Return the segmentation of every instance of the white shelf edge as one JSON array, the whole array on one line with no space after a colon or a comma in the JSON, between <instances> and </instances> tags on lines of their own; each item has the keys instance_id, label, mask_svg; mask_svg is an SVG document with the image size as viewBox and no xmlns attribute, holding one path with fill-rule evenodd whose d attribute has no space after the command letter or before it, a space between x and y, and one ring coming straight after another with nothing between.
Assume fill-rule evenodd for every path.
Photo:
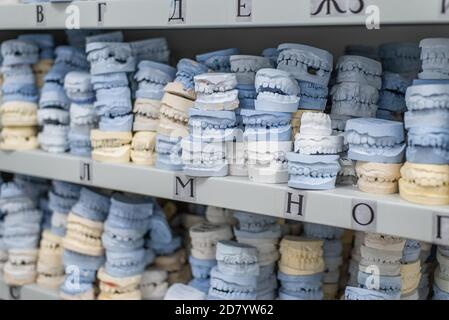
<instances>
[{"instance_id":1,"label":"white shelf edge","mask_svg":"<svg viewBox=\"0 0 449 320\"><path fill-rule=\"evenodd\" d=\"M316 17L311 16L310 0L276 0L276 4L271 0L252 0L252 8L251 19L242 20L237 18L237 0L185 0L185 22L178 24L169 24L168 19L171 12L169 0L91 0L57 3L9 4L0 6L0 30L53 29L66 29L66 20L71 11L66 12L66 8L71 5L75 5L79 10L80 28L143 28L147 29L184 28L258 27L299 26L365 25L366 14L338 16L333 15ZM440 24L449 22L449 7L446 14L442 14L442 0L364 0L365 8L369 5L376 5L380 10L380 24ZM41 6L44 18L42 22L37 22L37 11L36 6ZM99 3L106 3L102 7L104 14L99 22ZM249 0L240 0L244 2Z\"/></svg>"},{"instance_id":2,"label":"white shelf edge","mask_svg":"<svg viewBox=\"0 0 449 320\"><path fill-rule=\"evenodd\" d=\"M49 289L43 288L35 284L26 285L21 287L17 287L19 290L19 295L18 299L12 298L10 292L10 287L4 282L2 273L0 276L0 300L60 300L59 294L58 294L57 290L53 289Z\"/></svg>"},{"instance_id":3,"label":"white shelf edge","mask_svg":"<svg viewBox=\"0 0 449 320\"><path fill-rule=\"evenodd\" d=\"M180 200L205 205L209 205L279 217L340 227L350 229L359 229L353 225L352 216L353 201L375 201L377 205L377 225L374 231L434 243L435 212L449 217L449 206L426 206L413 204L403 200L397 195L374 195L361 192L352 187L338 187L334 190L320 191L299 191L305 193L304 217L284 215L287 192L298 192L282 184L278 185L255 183L244 177L228 177L218 178L196 178L196 196L194 200L184 199ZM132 164L113 164L101 163L67 154L50 154L39 150L10 152L0 151L0 171L32 175L49 179L56 179L76 183L169 199L179 200L174 195L175 177L183 174ZM92 165L92 182L84 182L80 180L80 164L86 161Z\"/></svg>"}]
</instances>

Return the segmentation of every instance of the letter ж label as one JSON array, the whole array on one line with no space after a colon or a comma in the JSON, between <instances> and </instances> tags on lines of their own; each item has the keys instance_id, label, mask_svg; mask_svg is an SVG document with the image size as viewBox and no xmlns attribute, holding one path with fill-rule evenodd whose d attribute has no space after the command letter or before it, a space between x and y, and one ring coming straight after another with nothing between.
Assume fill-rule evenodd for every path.
<instances>
[{"instance_id":1,"label":"letter \u0436 label","mask_svg":"<svg viewBox=\"0 0 449 320\"><path fill-rule=\"evenodd\" d=\"M365 10L366 0L310 0L310 17L338 17L340 16L345 17L355 15L365 15Z\"/></svg>"}]
</instances>

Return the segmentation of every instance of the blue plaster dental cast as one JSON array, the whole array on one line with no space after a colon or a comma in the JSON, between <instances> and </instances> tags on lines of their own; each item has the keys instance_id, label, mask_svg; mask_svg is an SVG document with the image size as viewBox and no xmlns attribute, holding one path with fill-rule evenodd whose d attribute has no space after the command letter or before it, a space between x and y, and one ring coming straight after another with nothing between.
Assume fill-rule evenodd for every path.
<instances>
[{"instance_id":1,"label":"blue plaster dental cast","mask_svg":"<svg viewBox=\"0 0 449 320\"><path fill-rule=\"evenodd\" d=\"M212 268L211 273L210 288L208 294L208 300L255 300L257 295L257 277L248 275L237 275L227 274L223 272L217 266Z\"/></svg>"},{"instance_id":2,"label":"blue plaster dental cast","mask_svg":"<svg viewBox=\"0 0 449 320\"><path fill-rule=\"evenodd\" d=\"M248 55L232 55L230 58L231 72L235 73L239 84L245 84L249 85L254 84L255 78L257 71L263 68L270 68L272 67L271 63L269 59L265 57Z\"/></svg>"},{"instance_id":3,"label":"blue plaster dental cast","mask_svg":"<svg viewBox=\"0 0 449 320\"><path fill-rule=\"evenodd\" d=\"M135 56L137 61L147 60L164 63L168 63L170 56L170 51L168 47L168 44L166 39L162 37L155 38L151 38L142 40L134 41L129 43L131 47L133 56Z\"/></svg>"},{"instance_id":4,"label":"blue plaster dental cast","mask_svg":"<svg viewBox=\"0 0 449 320\"><path fill-rule=\"evenodd\" d=\"M262 56L268 58L272 64L272 67L276 68L277 66L277 62L279 54L279 52L277 48L267 48L262 51Z\"/></svg>"},{"instance_id":5,"label":"blue plaster dental cast","mask_svg":"<svg viewBox=\"0 0 449 320\"><path fill-rule=\"evenodd\" d=\"M347 286L345 290L344 299L347 300L393 300L391 295L373 290L366 289Z\"/></svg>"},{"instance_id":6,"label":"blue plaster dental cast","mask_svg":"<svg viewBox=\"0 0 449 320\"><path fill-rule=\"evenodd\" d=\"M381 88L382 82L381 76L382 74L382 66L380 62L367 58L360 56L356 56L346 55L340 57L337 62L336 67L336 71L338 72L337 79L336 78L337 83L348 82L357 82L363 84L369 85L379 90Z\"/></svg>"},{"instance_id":7,"label":"blue plaster dental cast","mask_svg":"<svg viewBox=\"0 0 449 320\"><path fill-rule=\"evenodd\" d=\"M422 127L424 126L436 128L449 129L449 84L426 83L422 84L419 83L408 88L405 96L408 111L404 115L404 123L406 130L415 127Z\"/></svg>"},{"instance_id":8,"label":"blue plaster dental cast","mask_svg":"<svg viewBox=\"0 0 449 320\"><path fill-rule=\"evenodd\" d=\"M141 61L138 65L138 70L134 76L134 78L138 84L138 89L136 92L136 99L142 99L161 100L163 96L164 91L163 90L165 85L174 80L176 73L176 68L170 66L165 64L151 61Z\"/></svg>"},{"instance_id":9,"label":"blue plaster dental cast","mask_svg":"<svg viewBox=\"0 0 449 320\"><path fill-rule=\"evenodd\" d=\"M279 45L278 50L280 51L278 59L278 69L290 72L298 81L302 81L311 82L323 86L327 86L329 82L333 66L333 56L327 51L309 46L300 44L286 43Z\"/></svg>"},{"instance_id":10,"label":"blue plaster dental cast","mask_svg":"<svg viewBox=\"0 0 449 320\"><path fill-rule=\"evenodd\" d=\"M2 65L7 66L25 64L34 64L38 62L39 56L39 47L32 42L21 40L17 40L7 40L2 42L1 47L1 52L3 59Z\"/></svg>"},{"instance_id":11,"label":"blue plaster dental cast","mask_svg":"<svg viewBox=\"0 0 449 320\"><path fill-rule=\"evenodd\" d=\"M405 244L404 248L403 253L402 263L408 263L417 261L420 257L421 251L421 243L420 241L408 239Z\"/></svg>"},{"instance_id":12,"label":"blue plaster dental cast","mask_svg":"<svg viewBox=\"0 0 449 320\"><path fill-rule=\"evenodd\" d=\"M379 51L382 63L383 69L386 71L394 72L395 73L416 75L419 71L421 67L420 54L421 51L417 43L388 43L380 46Z\"/></svg>"},{"instance_id":13,"label":"blue plaster dental cast","mask_svg":"<svg viewBox=\"0 0 449 320\"><path fill-rule=\"evenodd\" d=\"M242 109L241 112L242 119L245 126L244 139L246 141L291 141L291 127L290 122L292 117L292 113L280 112L269 112L247 109Z\"/></svg>"},{"instance_id":14,"label":"blue plaster dental cast","mask_svg":"<svg viewBox=\"0 0 449 320\"><path fill-rule=\"evenodd\" d=\"M190 134L193 139L200 141L203 137L205 142L208 140L217 142L226 141L232 141L237 134L235 129L236 123L236 117L234 112L230 111L204 111L200 109L192 108L189 111L189 124Z\"/></svg>"},{"instance_id":15,"label":"blue plaster dental cast","mask_svg":"<svg viewBox=\"0 0 449 320\"><path fill-rule=\"evenodd\" d=\"M280 282L279 297L282 300L323 300L322 283L322 273L318 273L311 275L291 275L278 271L277 277Z\"/></svg>"},{"instance_id":16,"label":"blue plaster dental cast","mask_svg":"<svg viewBox=\"0 0 449 320\"><path fill-rule=\"evenodd\" d=\"M449 49L449 38L428 38L421 41L419 45L421 49L422 71L419 75L419 79L429 79L436 80L449 79L449 56L447 53Z\"/></svg>"},{"instance_id":17,"label":"blue plaster dental cast","mask_svg":"<svg viewBox=\"0 0 449 320\"><path fill-rule=\"evenodd\" d=\"M91 36L87 36L85 39L86 44L97 42L123 42L124 40L124 36L122 32L120 31L113 31L115 32L110 32L92 35Z\"/></svg>"},{"instance_id":18,"label":"blue plaster dental cast","mask_svg":"<svg viewBox=\"0 0 449 320\"><path fill-rule=\"evenodd\" d=\"M239 50L236 48L230 48L226 49L214 51L196 55L196 61L205 65L210 69L216 72L231 72L230 56L239 54Z\"/></svg>"},{"instance_id":19,"label":"blue plaster dental cast","mask_svg":"<svg viewBox=\"0 0 449 320\"><path fill-rule=\"evenodd\" d=\"M336 178L340 169L341 169L338 159L339 159L339 155L303 155L291 152L287 154L289 179L288 184L292 188L318 190L333 189L335 186Z\"/></svg>"},{"instance_id":20,"label":"blue plaster dental cast","mask_svg":"<svg viewBox=\"0 0 449 320\"><path fill-rule=\"evenodd\" d=\"M449 129L433 127L422 126L420 127L413 127L408 130L406 157L408 162L427 164L449 164Z\"/></svg>"},{"instance_id":21,"label":"blue plaster dental cast","mask_svg":"<svg viewBox=\"0 0 449 320\"><path fill-rule=\"evenodd\" d=\"M354 45L347 45L345 48L345 55L353 55L365 57L375 60L379 61L380 59L379 55L379 51L377 47L364 45L352 44Z\"/></svg>"},{"instance_id":22,"label":"blue plaster dental cast","mask_svg":"<svg viewBox=\"0 0 449 320\"><path fill-rule=\"evenodd\" d=\"M160 134L158 134L156 138L156 152L159 153L155 164L156 168L173 171L181 171L183 166L181 156L182 155L181 142L182 138L178 137L172 137Z\"/></svg>"},{"instance_id":23,"label":"blue plaster dental cast","mask_svg":"<svg viewBox=\"0 0 449 320\"><path fill-rule=\"evenodd\" d=\"M386 294L392 297L390 299L398 300L401 294L402 283L401 280L401 276L386 276L380 275L377 283L373 286L371 281L372 274L359 271L358 276L358 282L360 288L368 289L385 294Z\"/></svg>"},{"instance_id":24,"label":"blue plaster dental cast","mask_svg":"<svg viewBox=\"0 0 449 320\"><path fill-rule=\"evenodd\" d=\"M192 256L189 257L189 262L191 266L192 270L192 274L194 278L199 279L205 279L209 280L210 274L211 269L218 264L216 259L198 259Z\"/></svg>"},{"instance_id":25,"label":"blue plaster dental cast","mask_svg":"<svg viewBox=\"0 0 449 320\"><path fill-rule=\"evenodd\" d=\"M379 107L378 112L381 110L387 110L393 112L405 112L407 108L405 101L405 96L407 89L412 83L411 79L403 76L400 74L388 72L384 72L382 76L382 87L380 91L379 99L378 103Z\"/></svg>"},{"instance_id":26,"label":"blue plaster dental cast","mask_svg":"<svg viewBox=\"0 0 449 320\"><path fill-rule=\"evenodd\" d=\"M309 237L330 240L340 239L343 235L344 231L344 229L339 228L335 227L312 223L308 223L304 224L304 234Z\"/></svg>"},{"instance_id":27,"label":"blue plaster dental cast","mask_svg":"<svg viewBox=\"0 0 449 320\"><path fill-rule=\"evenodd\" d=\"M193 60L184 58L178 61L177 67L177 71L176 76L174 81L169 83L165 86L164 91L173 94L181 96L194 101L196 97L194 89L194 77L201 74L206 73L208 70L206 66Z\"/></svg>"},{"instance_id":28,"label":"blue plaster dental cast","mask_svg":"<svg viewBox=\"0 0 449 320\"><path fill-rule=\"evenodd\" d=\"M298 108L300 90L297 81L288 72L281 70L264 68L257 71L255 78L255 86L258 94L255 103L255 109L262 111L287 112L296 112Z\"/></svg>"},{"instance_id":29,"label":"blue plaster dental cast","mask_svg":"<svg viewBox=\"0 0 449 320\"><path fill-rule=\"evenodd\" d=\"M311 82L303 81L298 81L300 89L300 95L299 106L298 104L299 109L324 111L325 107L326 107L328 95L329 91L327 86L322 86Z\"/></svg>"},{"instance_id":30,"label":"blue plaster dental cast","mask_svg":"<svg viewBox=\"0 0 449 320\"><path fill-rule=\"evenodd\" d=\"M403 159L405 147L404 140L404 131L402 123L398 122L372 118L360 118L347 120L345 132L345 138L349 146L348 157L353 160L386 163L401 163Z\"/></svg>"},{"instance_id":31,"label":"blue plaster dental cast","mask_svg":"<svg viewBox=\"0 0 449 320\"><path fill-rule=\"evenodd\" d=\"M217 243L216 258L218 268L221 272L235 276L239 275L244 276L255 276L259 275L258 253L255 247L233 241L220 241Z\"/></svg>"},{"instance_id":32,"label":"blue plaster dental cast","mask_svg":"<svg viewBox=\"0 0 449 320\"><path fill-rule=\"evenodd\" d=\"M54 39L52 34L22 34L17 37L18 41L19 40L36 43L35 44L38 46L39 50L39 59L42 60L50 59L51 60L53 59L54 51L53 53L54 45Z\"/></svg>"},{"instance_id":33,"label":"blue plaster dental cast","mask_svg":"<svg viewBox=\"0 0 449 320\"><path fill-rule=\"evenodd\" d=\"M379 97L379 92L375 87L357 82L343 82L333 86L330 93L332 97L332 114L360 117L375 117L378 106L377 104Z\"/></svg>"},{"instance_id":34,"label":"blue plaster dental cast","mask_svg":"<svg viewBox=\"0 0 449 320\"><path fill-rule=\"evenodd\" d=\"M66 65L73 69L88 70L89 66L86 56L83 50L70 46L63 46L65 45L56 47L55 53L56 57L55 58L55 65Z\"/></svg>"},{"instance_id":35,"label":"blue plaster dental cast","mask_svg":"<svg viewBox=\"0 0 449 320\"><path fill-rule=\"evenodd\" d=\"M87 60L91 63L90 71L92 75L99 75L114 72L134 72L136 65L136 60L132 53L131 47L129 44L118 42L93 42L86 45Z\"/></svg>"}]
</instances>

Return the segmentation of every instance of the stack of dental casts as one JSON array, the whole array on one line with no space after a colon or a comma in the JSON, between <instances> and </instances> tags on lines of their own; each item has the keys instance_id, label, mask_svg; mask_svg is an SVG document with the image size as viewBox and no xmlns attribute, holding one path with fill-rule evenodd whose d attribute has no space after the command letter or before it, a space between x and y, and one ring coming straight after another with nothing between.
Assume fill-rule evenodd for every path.
<instances>
[{"instance_id":1,"label":"stack of dental casts","mask_svg":"<svg viewBox=\"0 0 449 320\"><path fill-rule=\"evenodd\" d=\"M68 136L68 141L70 153L76 155L90 157L91 153L90 131L98 126L98 118L95 112L94 107L95 94L91 82L91 77L88 71L71 71L65 76L64 85L66 95L70 101L69 116L70 114L70 126Z\"/></svg>"},{"instance_id":2,"label":"stack of dental casts","mask_svg":"<svg viewBox=\"0 0 449 320\"><path fill-rule=\"evenodd\" d=\"M38 121L42 127L42 131L40 132L38 137L41 148L45 151L53 153L62 153L69 150L69 142L68 138L70 121L70 101L64 89L64 83L65 77L70 71L79 70L87 70L88 64L85 55L82 50L68 46L57 46L55 53L55 63L44 78L44 84L41 93L39 102Z\"/></svg>"},{"instance_id":3,"label":"stack of dental casts","mask_svg":"<svg viewBox=\"0 0 449 320\"><path fill-rule=\"evenodd\" d=\"M134 117L133 128L134 134L131 146L131 160L135 163L143 165L154 165L156 157L155 150L156 138L156 134L159 123L159 116L161 105L161 100L164 94L163 90L166 84L174 80L176 69L168 65L158 62L144 60L139 63L137 71L133 78L137 83L137 90L135 93L135 100L133 109Z\"/></svg>"},{"instance_id":4,"label":"stack of dental casts","mask_svg":"<svg viewBox=\"0 0 449 320\"><path fill-rule=\"evenodd\" d=\"M437 259L438 265L436 269L434 274L433 295L433 300L449 300L449 246L438 246L437 251Z\"/></svg>"},{"instance_id":5,"label":"stack of dental casts","mask_svg":"<svg viewBox=\"0 0 449 320\"><path fill-rule=\"evenodd\" d=\"M96 100L94 104L95 111L99 118L99 128L91 131L92 159L103 162L118 163L126 163L130 161L133 118L132 110L131 93L128 78L128 73L134 72L136 65L136 59L129 43L120 42L122 37L114 36L111 38L100 37L99 42L95 38L93 42L87 42L86 47L87 58L90 63L91 82L96 96Z\"/></svg>"},{"instance_id":6,"label":"stack of dental casts","mask_svg":"<svg viewBox=\"0 0 449 320\"><path fill-rule=\"evenodd\" d=\"M400 196L409 201L421 204L432 205L442 205L449 204L449 188L448 184L449 176L449 89L449 60L446 53L449 48L449 39L425 39L420 42L422 65L422 71L419 75L419 80L414 80L413 85L407 89L406 97L407 111L404 117L404 124L407 131L407 137L406 162L401 170L402 177L399 183Z\"/></svg>"},{"instance_id":7,"label":"stack of dental casts","mask_svg":"<svg viewBox=\"0 0 449 320\"><path fill-rule=\"evenodd\" d=\"M157 168L174 171L182 171L183 166L181 142L182 138L188 136L189 132L187 126L189 118L189 109L193 106L196 95L194 89L194 76L204 73L208 70L206 66L190 59L181 59L177 65L177 69L176 76L173 82L169 82L164 89L164 94L161 101L159 125L157 130L156 143L157 160L155 165Z\"/></svg>"},{"instance_id":8,"label":"stack of dental casts","mask_svg":"<svg viewBox=\"0 0 449 320\"><path fill-rule=\"evenodd\" d=\"M357 185L360 190L368 193L383 194L392 194L398 192L398 182L401 175L400 171L404 156L405 149L403 124L401 122L372 118L355 118L347 121L345 131L345 141L349 144L348 158L356 161L356 171L358 179Z\"/></svg>"},{"instance_id":9,"label":"stack of dental casts","mask_svg":"<svg viewBox=\"0 0 449 320\"><path fill-rule=\"evenodd\" d=\"M35 74L36 85L39 89L43 87L45 74L46 75L54 64L54 39L52 34L25 34L17 36L18 41L19 40L31 42L38 46L39 54L39 61L32 66L34 76Z\"/></svg>"},{"instance_id":10,"label":"stack of dental casts","mask_svg":"<svg viewBox=\"0 0 449 320\"><path fill-rule=\"evenodd\" d=\"M419 242L419 245L415 243L415 244L411 246L410 240L407 240L404 250L403 259L407 251L410 250L412 253L418 246L420 250L420 254L419 258L421 262L421 278L418 287L418 294L420 300L426 300L429 298L431 291L431 275L433 274L434 268L435 257L432 253L432 249L433 247L431 243ZM435 291L433 289L433 294Z\"/></svg>"},{"instance_id":11,"label":"stack of dental casts","mask_svg":"<svg viewBox=\"0 0 449 320\"><path fill-rule=\"evenodd\" d=\"M302 115L300 132L296 134L295 139L294 151L287 154L289 179L288 182L289 187L304 189L314 189L321 190L334 188L338 174L341 168L338 153L342 153L344 146L344 137L340 134L332 134L331 120L329 115L322 113L315 113L307 112Z\"/></svg>"},{"instance_id":12,"label":"stack of dental casts","mask_svg":"<svg viewBox=\"0 0 449 320\"><path fill-rule=\"evenodd\" d=\"M276 263L279 258L278 242L281 237L281 226L277 223L276 218L272 217L253 214L246 212L235 212L234 217L238 220L238 224L234 228L234 233L236 240L240 243L252 246L257 249L257 259L259 267L259 273L256 280L256 300L273 300L277 295Z\"/></svg>"},{"instance_id":13,"label":"stack of dental casts","mask_svg":"<svg viewBox=\"0 0 449 320\"><path fill-rule=\"evenodd\" d=\"M408 86L412 85L412 79L415 79L421 67L420 56L420 49L417 43L388 43L380 46L379 51L383 69L382 80L382 86L379 97L378 108L376 115L379 118L389 120L402 121L404 112L406 111L405 94Z\"/></svg>"},{"instance_id":14,"label":"stack of dental casts","mask_svg":"<svg viewBox=\"0 0 449 320\"><path fill-rule=\"evenodd\" d=\"M64 250L63 255L63 262L65 270L65 278L59 293L61 298L69 300L90 300L95 299L95 290L94 286L98 269L105 263L105 255L102 240L104 225L110 206L110 200L108 196L97 190L82 187L79 199L72 208L67 218L66 232L62 242Z\"/></svg>"},{"instance_id":15,"label":"stack of dental casts","mask_svg":"<svg viewBox=\"0 0 449 320\"><path fill-rule=\"evenodd\" d=\"M145 240L145 247L153 252L153 257L146 255L155 261L156 266L149 266L143 273L140 285L142 299L147 300L151 300L162 299L165 295L168 288L169 277L170 275L170 281L174 282L175 278L181 279L185 274L186 264L186 255L184 249L181 248L182 244L182 238L172 232L167 220L164 212L158 204L154 202L153 214L150 221L150 229L149 236ZM147 262L148 266L152 262L148 260Z\"/></svg>"},{"instance_id":16,"label":"stack of dental casts","mask_svg":"<svg viewBox=\"0 0 449 320\"><path fill-rule=\"evenodd\" d=\"M426 282L422 282L422 277L427 276L422 271L427 271L422 266L423 263L421 259L421 242L409 239L405 242L401 264L401 282L402 280L401 297L402 300L426 300L429 292L428 281L428 277Z\"/></svg>"},{"instance_id":17,"label":"stack of dental casts","mask_svg":"<svg viewBox=\"0 0 449 320\"><path fill-rule=\"evenodd\" d=\"M36 202L29 195L26 190L14 182L9 182L1 184L0 197L0 211L5 214L3 225L3 236L2 241L8 255L7 260L4 265L3 274L5 282L9 285L21 286L35 282L37 274L36 271L36 264L38 256L38 247L39 243L42 214L40 210L36 209Z\"/></svg>"},{"instance_id":18,"label":"stack of dental casts","mask_svg":"<svg viewBox=\"0 0 449 320\"><path fill-rule=\"evenodd\" d=\"M307 223L304 226L304 235L309 238L319 239L323 241L323 257L325 265L322 281L323 282L322 287L323 295L324 299L329 300L336 299L339 289L340 269L343 263L343 258L342 254L343 250L342 238L344 230L340 228L329 226Z\"/></svg>"},{"instance_id":19,"label":"stack of dental casts","mask_svg":"<svg viewBox=\"0 0 449 320\"><path fill-rule=\"evenodd\" d=\"M233 236L231 228L228 224L213 224L209 222L202 222L192 226L189 231L189 233L191 240L191 247L189 259L193 278L189 285L207 294L210 290L211 278L211 269L217 265L216 256L216 246L219 241L224 241L231 240Z\"/></svg>"},{"instance_id":20,"label":"stack of dental casts","mask_svg":"<svg viewBox=\"0 0 449 320\"><path fill-rule=\"evenodd\" d=\"M236 89L238 90L239 108L235 109L238 132L235 141L227 143L227 156L229 164L229 174L236 176L248 176L247 161L247 146L243 140L243 131L245 127L242 118L241 111L245 109L255 110L255 101L257 94L255 87L255 75L260 69L273 67L269 59L265 57L245 55L239 55L238 53L234 53L230 58L230 66L231 72L235 73L237 81Z\"/></svg>"},{"instance_id":21,"label":"stack of dental casts","mask_svg":"<svg viewBox=\"0 0 449 320\"><path fill-rule=\"evenodd\" d=\"M254 110L244 109L241 112L243 122L245 129L243 137L246 145L248 161L248 173L249 179L257 182L270 183L284 183L288 181L287 163L286 154L292 150L291 131L291 123L292 113L296 111L298 107L298 101L299 87L296 81L291 74L285 71L276 69L263 68L256 73L255 82L255 86L257 93Z\"/></svg>"},{"instance_id":22,"label":"stack of dental casts","mask_svg":"<svg viewBox=\"0 0 449 320\"><path fill-rule=\"evenodd\" d=\"M35 79L31 66L39 61L39 47L32 42L21 40L6 40L1 45L1 54L3 58L1 72L3 76L2 90L2 103L0 107L0 122L2 129L0 133L0 149L7 150L27 150L38 148L37 131L37 104L39 97Z\"/></svg>"},{"instance_id":23,"label":"stack of dental casts","mask_svg":"<svg viewBox=\"0 0 449 320\"><path fill-rule=\"evenodd\" d=\"M101 239L106 253L106 261L104 266L98 271L98 278L100 281L100 294L97 299L104 300L141 300L141 295L140 286L142 275L147 264L152 263L155 257L154 251L144 249L144 237L150 227L150 223L153 212L153 203L150 198L116 193L112 197L108 216L104 224L104 231Z\"/></svg>"},{"instance_id":24,"label":"stack of dental casts","mask_svg":"<svg viewBox=\"0 0 449 320\"><path fill-rule=\"evenodd\" d=\"M238 97L237 82L235 74L229 73L208 73L195 76L194 79L196 96L196 100L193 107L189 111L189 136L183 138L181 143L182 151L183 170L187 175L203 177L212 176L224 176L228 175L228 162L226 158L226 143L232 142L236 139L237 133L235 129L236 123L235 109L238 108L239 102Z\"/></svg>"},{"instance_id":25,"label":"stack of dental casts","mask_svg":"<svg viewBox=\"0 0 449 320\"><path fill-rule=\"evenodd\" d=\"M278 264L278 278L280 285L278 296L280 300L320 300L324 298L322 287L323 272L325 269L325 263L323 259L323 241L309 238L287 235L281 240L280 247L280 253L281 257Z\"/></svg>"},{"instance_id":26,"label":"stack of dental casts","mask_svg":"<svg viewBox=\"0 0 449 320\"><path fill-rule=\"evenodd\" d=\"M360 248L364 242L365 233L361 231L355 231L353 238L353 244L350 253L350 257L347 272L348 277L347 282L347 286L353 287L357 287L358 283L357 279L358 279L359 266L361 259L361 252Z\"/></svg>"},{"instance_id":27,"label":"stack of dental casts","mask_svg":"<svg viewBox=\"0 0 449 320\"><path fill-rule=\"evenodd\" d=\"M361 259L360 260L358 276L357 277L358 287L347 286L343 297L347 300L397 300L401 299L401 290L409 285L413 290L404 291L404 300L406 292L407 295L413 294L413 297L409 296L409 299L414 299L418 297L416 287L418 286L420 273L418 268L419 277L414 277L413 284L404 284L402 278L410 278L413 273L408 273L402 269L401 264L405 240L397 237L372 233L367 233L364 238L364 242L360 248Z\"/></svg>"},{"instance_id":28,"label":"stack of dental casts","mask_svg":"<svg viewBox=\"0 0 449 320\"><path fill-rule=\"evenodd\" d=\"M145 299L158 299L164 296L169 284L178 282L187 283L190 279L190 270L187 261L187 254L185 248L182 247L183 242L181 236L172 231L167 220L166 214L158 204L155 204L155 209L150 224L150 232L145 245L147 248L153 251L156 257L154 260L154 265L150 266L145 272L150 276L155 277L151 287L146 288L147 297L142 297Z\"/></svg>"},{"instance_id":29,"label":"stack of dental casts","mask_svg":"<svg viewBox=\"0 0 449 320\"><path fill-rule=\"evenodd\" d=\"M217 242L216 251L216 255L217 265L212 268L210 272L210 288L208 294L208 300L256 300L257 296L257 277L259 273L258 254L257 249L253 246L233 241L222 241Z\"/></svg>"}]
</instances>

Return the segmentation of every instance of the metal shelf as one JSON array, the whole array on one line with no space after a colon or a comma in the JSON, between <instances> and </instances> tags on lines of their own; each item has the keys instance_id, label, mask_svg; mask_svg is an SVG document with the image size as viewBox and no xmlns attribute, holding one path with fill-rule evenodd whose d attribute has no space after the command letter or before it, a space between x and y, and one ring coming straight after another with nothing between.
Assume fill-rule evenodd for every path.
<instances>
[{"instance_id":1,"label":"metal shelf","mask_svg":"<svg viewBox=\"0 0 449 320\"><path fill-rule=\"evenodd\" d=\"M132 164L107 164L65 154L51 154L36 150L37 151L0 152L0 171L19 173L122 191L148 195L152 196L257 213L276 217L336 226L351 229L377 232L430 242L449 244L449 206L425 206L413 204L403 200L397 195L374 195L361 192L352 187L338 187L334 190L322 191L309 191L292 189L283 184L278 185L255 183L243 177L199 178L187 177L183 174ZM294 203L301 202L301 206Z\"/></svg>"},{"instance_id":2,"label":"metal shelf","mask_svg":"<svg viewBox=\"0 0 449 320\"><path fill-rule=\"evenodd\" d=\"M365 25L366 19L374 13L367 8L371 5L377 6L381 24L436 24L449 22L449 0L338 0L334 1L324 0L170 0L90 0L67 2L0 5L0 29L62 29L78 27L85 28L163 28L232 27L289 26L350 25ZM338 4L341 12L337 11L334 3Z\"/></svg>"},{"instance_id":3,"label":"metal shelf","mask_svg":"<svg viewBox=\"0 0 449 320\"><path fill-rule=\"evenodd\" d=\"M0 280L0 300L60 300L59 295L57 291L43 288L35 284L28 285L20 287L11 288L6 284L1 275Z\"/></svg>"}]
</instances>

